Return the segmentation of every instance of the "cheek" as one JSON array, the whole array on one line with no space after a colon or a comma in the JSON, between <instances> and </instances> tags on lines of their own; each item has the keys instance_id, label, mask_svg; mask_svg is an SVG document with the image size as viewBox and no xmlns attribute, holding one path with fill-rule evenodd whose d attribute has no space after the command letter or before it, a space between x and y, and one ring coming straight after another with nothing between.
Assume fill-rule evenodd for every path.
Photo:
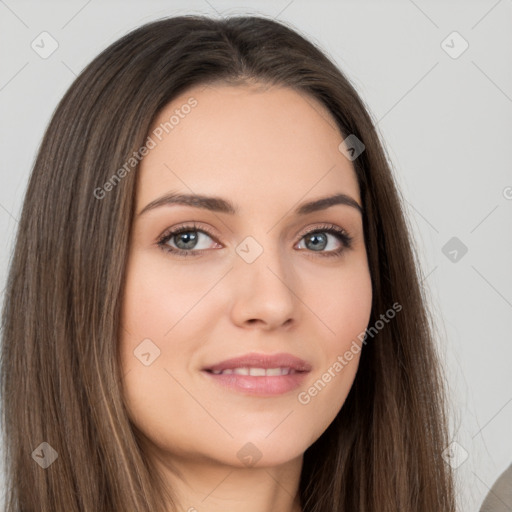
<instances>
[{"instance_id":1,"label":"cheek","mask_svg":"<svg viewBox=\"0 0 512 512\"><path fill-rule=\"evenodd\" d=\"M340 267L338 271L316 276L316 281L322 288L309 288L306 301L311 310L321 321L319 325L324 327L322 334L325 351L332 356L336 352L343 350L366 329L370 318L372 303L372 286L370 274L365 257L353 259Z\"/></svg>"},{"instance_id":2,"label":"cheek","mask_svg":"<svg viewBox=\"0 0 512 512\"><path fill-rule=\"evenodd\" d=\"M158 340L168 345L172 337L171 331L183 321L187 321L187 316L197 305L215 280L215 274L207 271L207 267L196 265L193 270L185 264L170 261L162 254L158 253L154 252L137 251L131 257L127 268L122 317L125 330L140 338L140 336Z\"/></svg>"},{"instance_id":3,"label":"cheek","mask_svg":"<svg viewBox=\"0 0 512 512\"><path fill-rule=\"evenodd\" d=\"M353 265L347 266L338 273L332 273L330 280L324 280L324 294L310 293L311 308L321 320L323 335L321 339L322 353L322 364L298 396L299 407L305 408L311 417L322 418L316 422L312 443L325 430L339 412L352 386L358 368L361 352L364 348L362 340L370 319L372 304L372 287L370 274L365 260L360 260Z\"/></svg>"},{"instance_id":4,"label":"cheek","mask_svg":"<svg viewBox=\"0 0 512 512\"><path fill-rule=\"evenodd\" d=\"M123 373L130 372L130 381L137 381L138 387L166 389L158 380L163 372L163 381L170 379L163 369L176 367L178 361L184 360L195 347L189 343L176 343L182 328L186 325L187 313L198 299L198 290L194 291L194 284L188 283L185 274L177 272L169 265L161 265L165 258L152 258L141 250L130 257L126 273L126 282L122 308L119 350Z\"/></svg>"},{"instance_id":5,"label":"cheek","mask_svg":"<svg viewBox=\"0 0 512 512\"><path fill-rule=\"evenodd\" d=\"M193 445L187 445L188 438L182 433L195 430L190 426L199 424L193 401L182 386L188 389L187 363L192 353L197 350L195 335L187 338L182 331L187 325L185 316L187 309L184 294L180 292L178 301L174 284L178 285L179 275L173 281L173 287L168 282L169 277L158 273L158 269L139 260L128 271L122 313L122 328L120 332L119 352L123 378L122 389L123 399L131 422L161 449L193 449ZM200 432L194 434L199 437Z\"/></svg>"},{"instance_id":6,"label":"cheek","mask_svg":"<svg viewBox=\"0 0 512 512\"><path fill-rule=\"evenodd\" d=\"M211 326L212 320L206 317L208 301L201 302L201 298L211 285L213 275L202 272L195 272L191 280L191 270L184 271L180 265L170 265L166 258L138 251L130 257L126 271L126 280L122 309L119 348L120 361L123 378L123 396L130 417L137 427L153 438L155 433L163 439L176 434L174 444L182 438L177 434L187 432L192 423L197 423L197 405L186 392L191 389L189 382L191 362L203 343L208 333L204 326ZM175 417L176 411L180 411L179 420Z\"/></svg>"},{"instance_id":7,"label":"cheek","mask_svg":"<svg viewBox=\"0 0 512 512\"><path fill-rule=\"evenodd\" d=\"M368 275L362 275L357 278L345 280L342 285L332 293L331 297L337 297L331 300L331 305L328 311L328 320L336 334L341 349L348 341L358 337L367 327L370 318L372 303L372 289L370 279Z\"/></svg>"}]
</instances>

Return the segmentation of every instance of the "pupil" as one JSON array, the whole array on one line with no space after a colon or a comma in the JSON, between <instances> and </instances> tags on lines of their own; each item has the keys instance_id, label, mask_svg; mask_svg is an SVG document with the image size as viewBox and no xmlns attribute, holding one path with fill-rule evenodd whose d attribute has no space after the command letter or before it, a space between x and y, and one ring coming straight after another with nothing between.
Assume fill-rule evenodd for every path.
<instances>
[{"instance_id":1,"label":"pupil","mask_svg":"<svg viewBox=\"0 0 512 512\"><path fill-rule=\"evenodd\" d=\"M309 235L308 238L311 241L313 241L314 247L318 247L320 244L320 250L325 248L326 244L325 236L321 234L312 234L314 235ZM323 238L325 240L318 242L318 241L319 238Z\"/></svg>"},{"instance_id":2,"label":"pupil","mask_svg":"<svg viewBox=\"0 0 512 512\"><path fill-rule=\"evenodd\" d=\"M177 244L179 248L184 249L184 250L192 248L197 239L197 234L190 234L194 232L186 232L180 234L176 243ZM180 246L179 242L183 240L185 239L185 242L186 247L180 247ZM187 238L190 240L186 240Z\"/></svg>"}]
</instances>

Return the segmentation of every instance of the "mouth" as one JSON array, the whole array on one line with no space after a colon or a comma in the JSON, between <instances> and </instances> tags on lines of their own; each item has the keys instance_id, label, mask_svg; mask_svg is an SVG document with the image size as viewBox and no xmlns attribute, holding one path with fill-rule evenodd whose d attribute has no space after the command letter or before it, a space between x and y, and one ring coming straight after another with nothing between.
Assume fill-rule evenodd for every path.
<instances>
[{"instance_id":1,"label":"mouth","mask_svg":"<svg viewBox=\"0 0 512 512\"><path fill-rule=\"evenodd\" d=\"M254 377L267 376L277 376L293 374L298 373L306 373L302 371L298 371L293 368L286 367L268 368L246 367L240 367L236 368L230 368L223 370L204 370L212 373L216 375L225 375L229 374L244 375L249 375Z\"/></svg>"},{"instance_id":2,"label":"mouth","mask_svg":"<svg viewBox=\"0 0 512 512\"><path fill-rule=\"evenodd\" d=\"M273 396L289 392L301 385L305 377L312 369L311 365L305 361L290 354L279 354L271 355L251 353L241 357L229 359L202 369L205 374L215 382L227 389L247 395Z\"/></svg>"}]
</instances>

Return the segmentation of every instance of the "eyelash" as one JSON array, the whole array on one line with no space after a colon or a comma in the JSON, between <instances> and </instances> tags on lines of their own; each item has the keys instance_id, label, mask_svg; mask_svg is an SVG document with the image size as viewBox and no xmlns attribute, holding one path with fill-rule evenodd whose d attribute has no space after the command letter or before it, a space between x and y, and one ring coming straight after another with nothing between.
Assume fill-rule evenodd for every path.
<instances>
[{"instance_id":1,"label":"eyelash","mask_svg":"<svg viewBox=\"0 0 512 512\"><path fill-rule=\"evenodd\" d=\"M208 229L199 227L194 223L190 225L185 225L170 231L165 232L158 240L156 245L165 252L174 254L180 257L197 256L201 255L206 250L183 250L170 247L167 243L173 237L186 232L200 232L206 234L215 241L215 236ZM318 252L321 257L338 257L342 255L346 249L352 249L353 238L343 229L331 224L324 224L302 234L299 241L308 235L319 233L328 233L333 235L342 243L342 247L334 251ZM314 251L306 251L307 252L316 252Z\"/></svg>"}]
</instances>

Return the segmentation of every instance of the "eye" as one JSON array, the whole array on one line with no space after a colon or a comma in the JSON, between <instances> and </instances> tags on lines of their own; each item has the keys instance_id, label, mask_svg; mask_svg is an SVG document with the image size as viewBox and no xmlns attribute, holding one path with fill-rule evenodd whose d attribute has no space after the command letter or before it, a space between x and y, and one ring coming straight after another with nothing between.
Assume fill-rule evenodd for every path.
<instances>
[{"instance_id":1,"label":"eye","mask_svg":"<svg viewBox=\"0 0 512 512\"><path fill-rule=\"evenodd\" d=\"M201 245L201 239L209 238L215 240L214 235L205 228L200 228L195 224L182 226L170 231L165 232L157 242L157 245L166 252L185 257L190 256L199 256L207 249L208 243L205 243L206 247L197 247L198 243ZM318 226L302 234L300 241L304 240L305 248L312 248L311 252L317 253L320 256L324 256L328 257L339 256L347 249L352 247L352 237L343 229L335 225L329 224ZM331 245L328 234L339 242L340 247L335 249L324 250ZM172 241L174 247L168 243Z\"/></svg>"},{"instance_id":2,"label":"eye","mask_svg":"<svg viewBox=\"0 0 512 512\"><path fill-rule=\"evenodd\" d=\"M317 252L319 256L328 257L340 256L347 249L353 248L352 247L353 238L343 229L335 225L330 224L319 226L302 234L301 241L305 240L304 244L309 248L313 247L312 252ZM333 250L324 251L325 248L330 245L327 234L336 239L342 245L338 248Z\"/></svg>"},{"instance_id":3,"label":"eye","mask_svg":"<svg viewBox=\"0 0 512 512\"><path fill-rule=\"evenodd\" d=\"M203 238L211 238L214 236L207 229L201 228L194 224L192 225L186 225L165 233L158 241L157 244L161 249L167 252L175 254L179 256L188 256L190 255L197 256L201 254L204 248L197 249L196 244ZM167 243L174 239L173 244L174 243L176 247L172 247ZM193 248L197 250L192 251Z\"/></svg>"}]
</instances>

